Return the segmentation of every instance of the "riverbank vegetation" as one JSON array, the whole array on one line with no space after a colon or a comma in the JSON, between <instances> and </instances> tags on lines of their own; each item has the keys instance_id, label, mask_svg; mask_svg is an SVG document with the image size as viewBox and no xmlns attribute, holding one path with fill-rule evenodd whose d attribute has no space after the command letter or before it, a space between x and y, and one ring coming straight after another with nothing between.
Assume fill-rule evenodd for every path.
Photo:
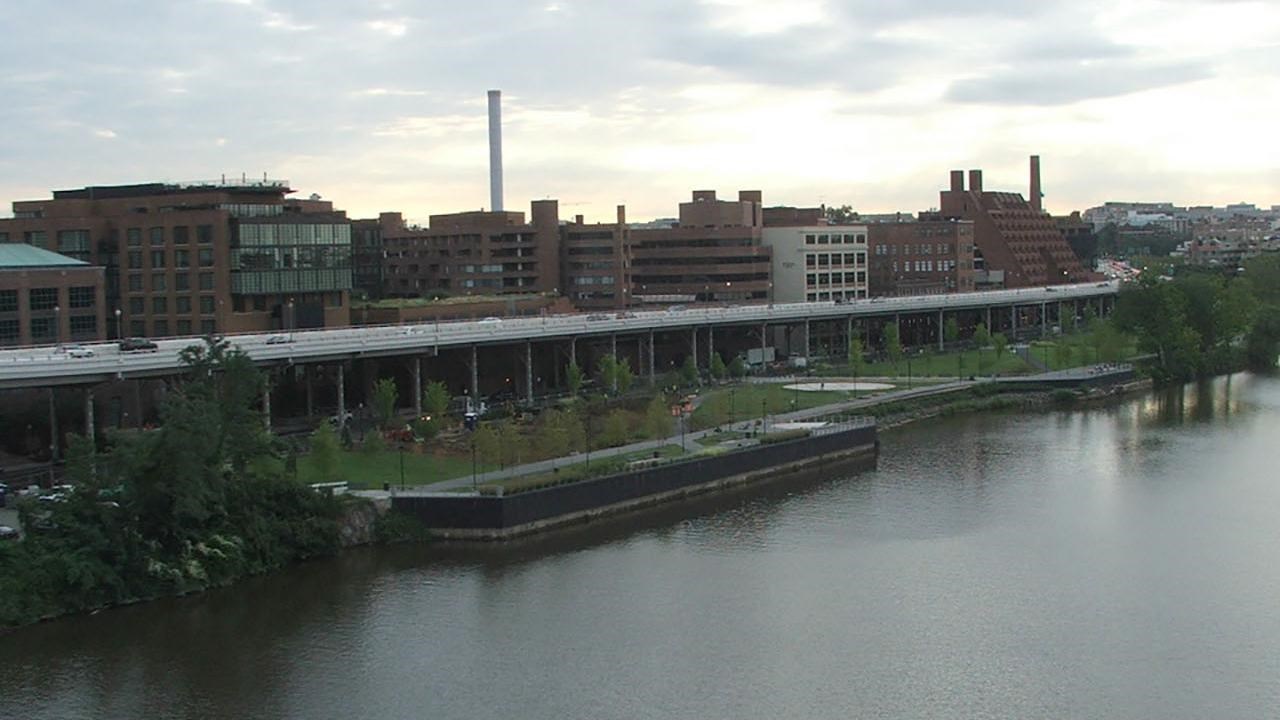
<instances>
[{"instance_id":1,"label":"riverbank vegetation","mask_svg":"<svg viewBox=\"0 0 1280 720\"><path fill-rule=\"evenodd\" d=\"M112 432L98 446L82 436L72 439L66 470L72 487L48 499L21 499L19 509L25 539L0 545L0 625L19 625L47 617L224 585L248 575L265 572L305 558L337 552L342 501L318 493L290 476L284 449L267 432L256 401L264 381L247 356L219 341L183 353L189 371L162 403L162 423L157 430Z\"/></svg>"}]
</instances>

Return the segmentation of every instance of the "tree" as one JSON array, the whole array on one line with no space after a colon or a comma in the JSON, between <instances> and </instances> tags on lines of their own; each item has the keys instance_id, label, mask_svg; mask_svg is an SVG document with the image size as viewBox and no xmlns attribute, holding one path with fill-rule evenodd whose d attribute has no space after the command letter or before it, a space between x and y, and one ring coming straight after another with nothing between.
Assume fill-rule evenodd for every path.
<instances>
[{"instance_id":1,"label":"tree","mask_svg":"<svg viewBox=\"0 0 1280 720\"><path fill-rule=\"evenodd\" d=\"M1246 337L1245 344L1246 359L1250 367L1257 370L1272 370L1276 368L1278 355L1280 355L1280 307L1271 307L1261 312L1257 313Z\"/></svg>"},{"instance_id":2,"label":"tree","mask_svg":"<svg viewBox=\"0 0 1280 720\"><path fill-rule=\"evenodd\" d=\"M395 416L396 404L398 393L394 379L390 378L378 379L374 386L372 396L372 405L378 426L382 428L388 427Z\"/></svg>"},{"instance_id":3,"label":"tree","mask_svg":"<svg viewBox=\"0 0 1280 720\"><path fill-rule=\"evenodd\" d=\"M323 422L311 435L311 457L312 463L323 482L335 481L339 465L339 453L341 452L337 436L330 422Z\"/></svg>"},{"instance_id":4,"label":"tree","mask_svg":"<svg viewBox=\"0 0 1280 720\"><path fill-rule=\"evenodd\" d=\"M622 358L617 362L616 371L617 392L620 394L626 394L633 385L635 380L635 376L631 369L627 358Z\"/></svg>"},{"instance_id":5,"label":"tree","mask_svg":"<svg viewBox=\"0 0 1280 720\"><path fill-rule=\"evenodd\" d=\"M680 369L680 375L681 381L684 386L693 386L698 383L699 373L695 358L691 355L687 355Z\"/></svg>"},{"instance_id":6,"label":"tree","mask_svg":"<svg viewBox=\"0 0 1280 720\"><path fill-rule=\"evenodd\" d=\"M501 462L502 448L500 436L491 423L481 423L471 435L479 457L488 461L497 460Z\"/></svg>"},{"instance_id":7,"label":"tree","mask_svg":"<svg viewBox=\"0 0 1280 720\"><path fill-rule=\"evenodd\" d=\"M374 429L374 431L366 434L361 444L360 449L362 454L369 458L373 458L383 453L387 450L387 443L380 430Z\"/></svg>"},{"instance_id":8,"label":"tree","mask_svg":"<svg viewBox=\"0 0 1280 720\"><path fill-rule=\"evenodd\" d=\"M864 365L864 350L862 341L859 337L855 336L849 339L847 352L848 356L848 363L852 372L856 375L860 373Z\"/></svg>"},{"instance_id":9,"label":"tree","mask_svg":"<svg viewBox=\"0 0 1280 720\"><path fill-rule=\"evenodd\" d=\"M527 452L527 443L517 424L509 418L505 418L496 424L495 428L502 453L501 461L504 467L519 465Z\"/></svg>"},{"instance_id":10,"label":"tree","mask_svg":"<svg viewBox=\"0 0 1280 720\"><path fill-rule=\"evenodd\" d=\"M653 397L646 407L643 425L643 431L645 436L651 439L662 439L670 436L673 431L673 422L667 400L663 395L659 394Z\"/></svg>"},{"instance_id":11,"label":"tree","mask_svg":"<svg viewBox=\"0 0 1280 720\"><path fill-rule=\"evenodd\" d=\"M429 382L424 392L423 403L423 410L433 421L442 419L446 416L451 401L451 397L446 385L440 381Z\"/></svg>"},{"instance_id":12,"label":"tree","mask_svg":"<svg viewBox=\"0 0 1280 720\"><path fill-rule=\"evenodd\" d=\"M745 362L741 356L735 356L729 366L728 371L730 376L735 379L740 379L746 376L747 372L747 367Z\"/></svg>"},{"instance_id":13,"label":"tree","mask_svg":"<svg viewBox=\"0 0 1280 720\"><path fill-rule=\"evenodd\" d=\"M721 380L725 378L727 374L727 368L719 352L712 354L709 370L712 377L717 380Z\"/></svg>"},{"instance_id":14,"label":"tree","mask_svg":"<svg viewBox=\"0 0 1280 720\"><path fill-rule=\"evenodd\" d=\"M897 371L897 366L903 355L903 348L900 340L898 327L896 323L889 323L884 326L883 336L885 351L894 367L895 374Z\"/></svg>"},{"instance_id":15,"label":"tree","mask_svg":"<svg viewBox=\"0 0 1280 720\"><path fill-rule=\"evenodd\" d=\"M606 394L616 392L617 388L618 367L617 358L612 354L606 354L599 359L597 369L597 382L602 391Z\"/></svg>"},{"instance_id":16,"label":"tree","mask_svg":"<svg viewBox=\"0 0 1280 720\"><path fill-rule=\"evenodd\" d=\"M992 337L992 343L994 347L995 355L998 362L999 360L1008 348L1008 338L1002 333L995 333Z\"/></svg>"},{"instance_id":17,"label":"tree","mask_svg":"<svg viewBox=\"0 0 1280 720\"><path fill-rule=\"evenodd\" d=\"M630 434L630 427L629 415L625 410L615 409L607 415L597 441L598 447L613 447L623 445L628 441Z\"/></svg>"},{"instance_id":18,"label":"tree","mask_svg":"<svg viewBox=\"0 0 1280 720\"><path fill-rule=\"evenodd\" d=\"M953 317L947 319L943 327L943 336L945 341L948 345L952 345L959 339L960 331L959 325L957 319Z\"/></svg>"},{"instance_id":19,"label":"tree","mask_svg":"<svg viewBox=\"0 0 1280 720\"><path fill-rule=\"evenodd\" d=\"M845 204L839 207L828 207L824 208L824 214L829 224L836 225L850 224L856 221L858 217L858 213L854 212L850 205Z\"/></svg>"},{"instance_id":20,"label":"tree","mask_svg":"<svg viewBox=\"0 0 1280 720\"><path fill-rule=\"evenodd\" d=\"M982 348L991 344L991 334L985 323L979 323L975 328L972 339L974 343L978 348Z\"/></svg>"},{"instance_id":21,"label":"tree","mask_svg":"<svg viewBox=\"0 0 1280 720\"><path fill-rule=\"evenodd\" d=\"M584 377L583 372L575 360L571 360L566 371L566 382L570 395L576 397L580 394L583 385Z\"/></svg>"}]
</instances>

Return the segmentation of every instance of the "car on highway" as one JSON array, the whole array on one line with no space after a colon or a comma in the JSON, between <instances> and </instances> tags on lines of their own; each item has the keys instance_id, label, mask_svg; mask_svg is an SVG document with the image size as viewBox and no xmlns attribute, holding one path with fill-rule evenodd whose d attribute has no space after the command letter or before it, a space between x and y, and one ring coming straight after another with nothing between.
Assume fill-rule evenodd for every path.
<instances>
[{"instance_id":1,"label":"car on highway","mask_svg":"<svg viewBox=\"0 0 1280 720\"><path fill-rule=\"evenodd\" d=\"M95 356L95 352L91 349L79 344L69 344L67 345L61 345L56 349L56 353L63 354L70 358L86 358Z\"/></svg>"},{"instance_id":2,"label":"car on highway","mask_svg":"<svg viewBox=\"0 0 1280 720\"><path fill-rule=\"evenodd\" d=\"M479 324L486 325L491 325L498 324L502 322L501 318L490 316L491 317L486 317L479 321Z\"/></svg>"},{"instance_id":3,"label":"car on highway","mask_svg":"<svg viewBox=\"0 0 1280 720\"><path fill-rule=\"evenodd\" d=\"M616 319L631 319L637 317L634 312L626 311L621 311L615 314Z\"/></svg>"},{"instance_id":4,"label":"car on highway","mask_svg":"<svg viewBox=\"0 0 1280 720\"><path fill-rule=\"evenodd\" d=\"M158 350L156 343L144 338L133 337L120 340L118 343L119 350L126 353L137 352L154 352Z\"/></svg>"},{"instance_id":5,"label":"car on highway","mask_svg":"<svg viewBox=\"0 0 1280 720\"><path fill-rule=\"evenodd\" d=\"M602 313L593 313L588 315L586 319L589 321L604 321L610 319L609 315Z\"/></svg>"},{"instance_id":6,"label":"car on highway","mask_svg":"<svg viewBox=\"0 0 1280 720\"><path fill-rule=\"evenodd\" d=\"M291 336L283 334L276 334L269 336L266 340L266 344L269 345L290 344L294 341Z\"/></svg>"}]
</instances>

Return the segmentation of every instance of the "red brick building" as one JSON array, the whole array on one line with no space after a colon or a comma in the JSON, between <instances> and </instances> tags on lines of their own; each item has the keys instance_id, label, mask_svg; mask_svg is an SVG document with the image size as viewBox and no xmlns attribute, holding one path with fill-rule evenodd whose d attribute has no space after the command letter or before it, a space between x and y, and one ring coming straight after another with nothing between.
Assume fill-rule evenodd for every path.
<instances>
[{"instance_id":1,"label":"red brick building","mask_svg":"<svg viewBox=\"0 0 1280 720\"><path fill-rule=\"evenodd\" d=\"M943 218L973 221L977 260L983 270L1003 273L1005 287L1025 287L1090 281L1096 276L1084 268L1067 243L1053 218L1042 210L1038 157L1033 157L1031 165L1030 202L1019 193L985 191L981 170L971 170L966 190L963 171L952 171L949 190L941 191L940 213ZM983 278L975 278L976 284L983 285Z\"/></svg>"},{"instance_id":2,"label":"red brick building","mask_svg":"<svg viewBox=\"0 0 1280 720\"><path fill-rule=\"evenodd\" d=\"M938 294L954 292L971 292L975 289L974 274L974 222L968 220L944 219L937 215L921 213L918 221L867 223L869 247L869 292L872 297Z\"/></svg>"},{"instance_id":3,"label":"red brick building","mask_svg":"<svg viewBox=\"0 0 1280 720\"><path fill-rule=\"evenodd\" d=\"M0 243L0 346L96 341L104 339L106 329L104 268L26 244Z\"/></svg>"}]
</instances>

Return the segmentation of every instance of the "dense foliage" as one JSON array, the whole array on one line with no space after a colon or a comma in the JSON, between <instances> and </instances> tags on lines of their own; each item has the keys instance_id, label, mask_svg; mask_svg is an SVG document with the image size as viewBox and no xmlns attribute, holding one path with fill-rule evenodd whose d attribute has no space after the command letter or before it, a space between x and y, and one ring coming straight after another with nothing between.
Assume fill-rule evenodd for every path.
<instances>
[{"instance_id":1,"label":"dense foliage","mask_svg":"<svg viewBox=\"0 0 1280 720\"><path fill-rule=\"evenodd\" d=\"M68 477L76 488L57 502L23 500L20 509L26 539L0 546L0 625L16 625L49 616L227 584L246 575L263 572L303 558L334 552L338 547L337 503L286 476L284 458L266 431L256 401L264 380L245 354L229 350L225 343L213 341L184 355L190 372L164 402L160 430L111 433L100 452L87 439L76 438L69 449Z\"/></svg>"},{"instance_id":2,"label":"dense foliage","mask_svg":"<svg viewBox=\"0 0 1280 720\"><path fill-rule=\"evenodd\" d=\"M1280 283L1280 258L1261 258L1248 264L1248 272L1238 277L1215 272L1183 272L1171 279L1149 276L1121 291L1112 320L1118 329L1134 334L1142 351L1153 355L1152 376L1159 383L1183 382L1194 377L1233 371L1248 364L1260 370L1275 367L1280 333L1280 304L1276 300L1277 287Z\"/></svg>"}]
</instances>

